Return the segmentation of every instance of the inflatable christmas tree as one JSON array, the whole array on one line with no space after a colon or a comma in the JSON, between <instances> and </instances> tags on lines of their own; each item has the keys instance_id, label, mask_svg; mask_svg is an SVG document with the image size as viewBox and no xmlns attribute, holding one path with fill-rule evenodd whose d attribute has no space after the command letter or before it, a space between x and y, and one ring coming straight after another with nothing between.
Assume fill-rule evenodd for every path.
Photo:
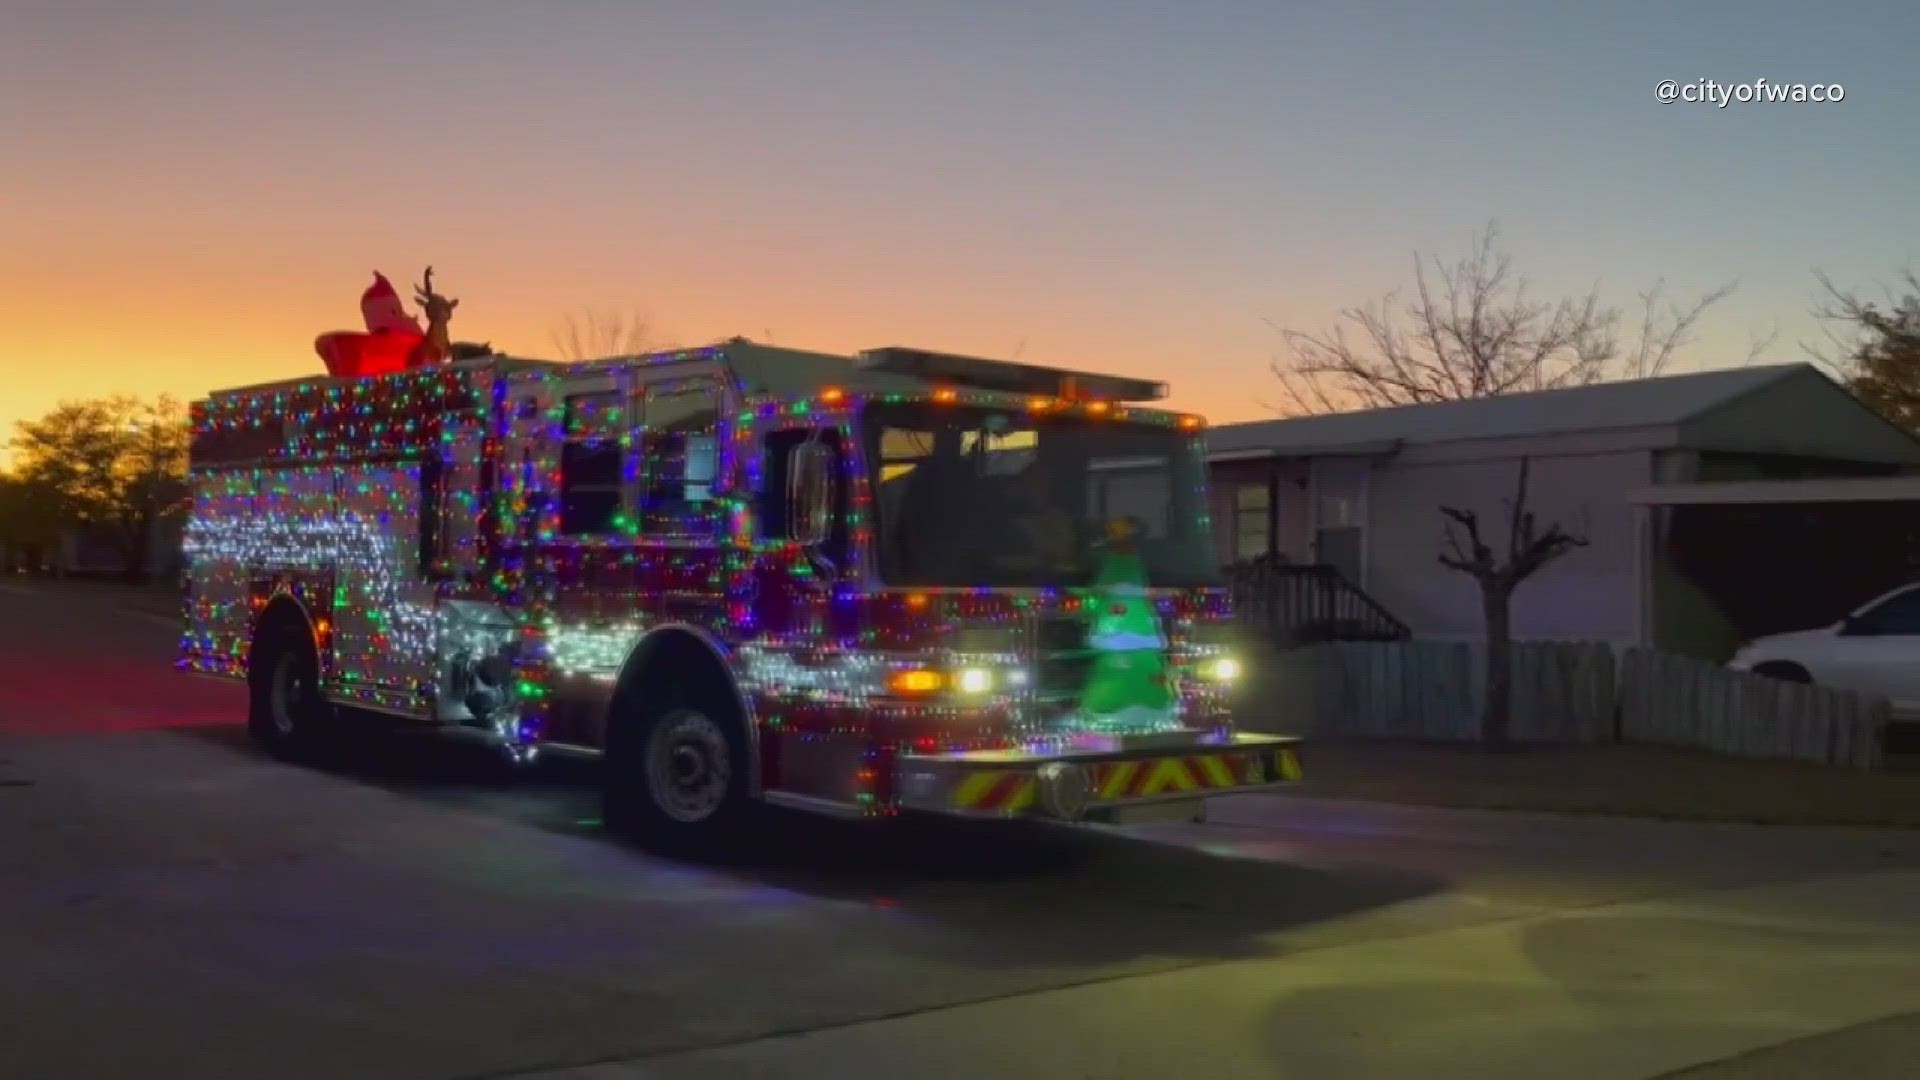
<instances>
[{"instance_id":1,"label":"inflatable christmas tree","mask_svg":"<svg viewBox=\"0 0 1920 1080\"><path fill-rule=\"evenodd\" d=\"M1147 589L1147 574L1133 542L1131 526L1117 521L1112 531L1112 540L1093 589L1094 613L1087 644L1095 657L1079 702L1080 722L1100 731L1156 731L1178 726L1166 655L1167 643Z\"/></svg>"}]
</instances>

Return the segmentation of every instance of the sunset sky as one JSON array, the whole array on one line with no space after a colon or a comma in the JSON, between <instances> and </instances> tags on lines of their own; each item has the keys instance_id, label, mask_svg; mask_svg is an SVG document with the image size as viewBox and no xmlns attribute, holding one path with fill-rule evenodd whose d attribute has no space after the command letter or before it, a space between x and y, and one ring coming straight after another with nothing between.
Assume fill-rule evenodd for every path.
<instances>
[{"instance_id":1,"label":"sunset sky","mask_svg":"<svg viewBox=\"0 0 1920 1080\"><path fill-rule=\"evenodd\" d=\"M359 327L358 296L377 267L402 285L430 261L444 292L462 298L454 337L549 356L553 321L582 308L646 312L667 339L694 344L733 334L837 351L900 343L1153 376L1173 382L1177 403L1224 421L1261 415L1279 339L1267 320L1309 329L1409 278L1413 250L1456 257L1490 218L1544 295L1601 286L1620 303L1660 275L1686 295L1740 280L1685 357L1690 367L1740 363L1753 337L1779 329L1771 359L1800 359L1819 267L1844 284L1872 287L1920 260L1920 4L1886 3L1306 3L1210 0L992 3L919 0L387 2L0 0L0 432L68 397L120 392L180 394L319 371L315 334ZM1660 104L1654 87L1665 79L1842 83L1843 103Z\"/></svg>"}]
</instances>

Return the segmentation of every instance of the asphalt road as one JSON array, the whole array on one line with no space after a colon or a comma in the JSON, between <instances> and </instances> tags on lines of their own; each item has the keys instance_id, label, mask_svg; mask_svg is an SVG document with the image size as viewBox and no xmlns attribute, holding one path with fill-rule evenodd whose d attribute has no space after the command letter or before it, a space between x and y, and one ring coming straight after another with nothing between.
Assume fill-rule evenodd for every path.
<instances>
[{"instance_id":1,"label":"asphalt road","mask_svg":"<svg viewBox=\"0 0 1920 1080\"><path fill-rule=\"evenodd\" d=\"M236 689L172 674L165 621L98 596L46 596L0 584L0 1078L354 1078L898 1077L905 1078L1573 1078L1913 1077L1920 1064L1920 837L1424 810L1268 796L1218 802L1211 823L1111 832L938 827L885 831L779 818L762 848L737 866L697 867L652 860L602 835L587 769L559 769L508 780L463 748L376 737L333 770L290 768L257 756L239 735Z\"/></svg>"}]
</instances>

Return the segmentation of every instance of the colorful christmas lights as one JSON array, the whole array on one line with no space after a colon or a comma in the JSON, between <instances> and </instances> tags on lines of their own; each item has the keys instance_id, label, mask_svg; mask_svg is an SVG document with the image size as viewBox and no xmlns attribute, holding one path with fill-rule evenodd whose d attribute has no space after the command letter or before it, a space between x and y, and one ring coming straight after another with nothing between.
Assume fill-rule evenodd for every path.
<instances>
[{"instance_id":1,"label":"colorful christmas lights","mask_svg":"<svg viewBox=\"0 0 1920 1080\"><path fill-rule=\"evenodd\" d=\"M1197 452L1197 421L1152 410L942 386L901 393L866 393L852 376L797 399L763 393L729 365L729 346L563 366L494 358L353 381L320 380L220 394L196 407L195 508L187 544L192 586L180 665L211 674L244 675L254 619L280 594L295 600L318 627L324 687L334 698L494 729L515 742L595 740L597 725L554 730L570 701L601 709L634 648L651 630L690 625L715 644L760 725L769 785L802 781L812 761L848 761L844 782L806 793L851 798L877 814L893 810L890 764L895 753L1070 746L1080 688L1054 686L1035 627L1061 625L1083 634L1100 608L1094 593L1077 589L889 588L875 580L875 491L861 438L863 416L873 404L969 407L1172 428ZM1132 622L1158 620L1173 724L1206 729L1225 727L1232 660L1205 634L1228 616L1223 589L1196 588L1154 593ZM781 432L831 433L841 465L843 523L833 554L767 534L769 499L781 495L762 448Z\"/></svg>"}]
</instances>

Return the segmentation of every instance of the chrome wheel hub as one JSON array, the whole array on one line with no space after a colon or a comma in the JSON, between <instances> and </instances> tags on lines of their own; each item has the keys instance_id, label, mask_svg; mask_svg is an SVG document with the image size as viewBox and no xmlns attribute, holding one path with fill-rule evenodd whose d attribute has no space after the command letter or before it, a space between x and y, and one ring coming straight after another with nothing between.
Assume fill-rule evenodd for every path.
<instances>
[{"instance_id":1,"label":"chrome wheel hub","mask_svg":"<svg viewBox=\"0 0 1920 1080\"><path fill-rule=\"evenodd\" d=\"M695 710L678 710L662 718L653 728L646 754L648 787L657 807L672 820L689 824L700 822L716 813L725 802L731 777L730 754L725 732L716 721Z\"/></svg>"},{"instance_id":2,"label":"chrome wheel hub","mask_svg":"<svg viewBox=\"0 0 1920 1080\"><path fill-rule=\"evenodd\" d=\"M276 662L270 686L270 722L276 734L284 737L293 735L296 724L296 713L309 692L305 676L298 669L293 656L283 654Z\"/></svg>"}]
</instances>

